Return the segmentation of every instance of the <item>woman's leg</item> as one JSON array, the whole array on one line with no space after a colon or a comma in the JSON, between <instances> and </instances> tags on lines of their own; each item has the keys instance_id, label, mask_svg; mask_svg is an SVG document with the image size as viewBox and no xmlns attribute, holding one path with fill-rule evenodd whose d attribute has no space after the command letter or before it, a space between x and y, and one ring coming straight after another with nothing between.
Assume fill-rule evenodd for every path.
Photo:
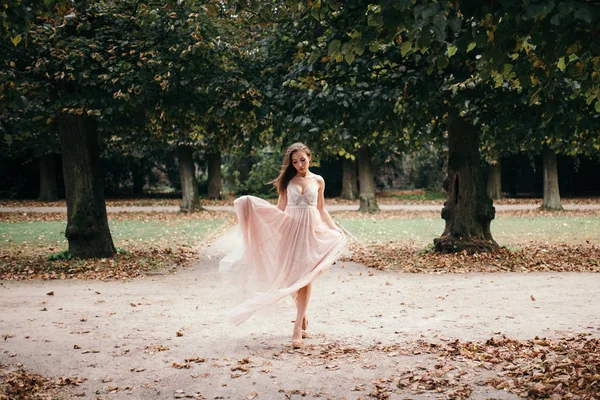
<instances>
[{"instance_id":1,"label":"woman's leg","mask_svg":"<svg viewBox=\"0 0 600 400\"><path fill-rule=\"evenodd\" d=\"M294 326L292 345L293 347L298 348L301 346L302 338L302 330L304 319L306 315L307 306L310 299L311 294L313 285L309 284L299 290L296 298L297 314Z\"/></svg>"},{"instance_id":2,"label":"woman's leg","mask_svg":"<svg viewBox=\"0 0 600 400\"><path fill-rule=\"evenodd\" d=\"M305 335L308 328L308 321L307 312L305 312L302 322L303 337L307 337L303 335ZM308 299L306 302L308 303L310 299L312 288L312 284L310 284L306 287L308 291L307 293ZM295 301L297 308L298 306L298 297L296 293Z\"/></svg>"}]
</instances>

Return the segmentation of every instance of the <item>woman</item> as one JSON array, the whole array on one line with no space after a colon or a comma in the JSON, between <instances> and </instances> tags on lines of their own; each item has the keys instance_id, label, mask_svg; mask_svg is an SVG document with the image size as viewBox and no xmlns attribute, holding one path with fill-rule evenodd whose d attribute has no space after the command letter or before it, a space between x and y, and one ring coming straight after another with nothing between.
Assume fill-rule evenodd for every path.
<instances>
[{"instance_id":1,"label":"woman","mask_svg":"<svg viewBox=\"0 0 600 400\"><path fill-rule=\"evenodd\" d=\"M295 143L288 148L284 157L280 174L273 182L279 193L277 207L258 197L243 196L235 200L234 207L239 221L243 239L243 246L233 251L220 262L220 271L230 276L234 282L251 292L251 297L230 312L228 317L238 326L258 310L290 295L295 298L297 310L292 343L293 348L300 348L308 323L306 312L311 293L311 282L334 263L345 244L345 237L325 208L323 195L325 186L323 178L310 172L311 152L303 143Z\"/></svg>"}]
</instances>

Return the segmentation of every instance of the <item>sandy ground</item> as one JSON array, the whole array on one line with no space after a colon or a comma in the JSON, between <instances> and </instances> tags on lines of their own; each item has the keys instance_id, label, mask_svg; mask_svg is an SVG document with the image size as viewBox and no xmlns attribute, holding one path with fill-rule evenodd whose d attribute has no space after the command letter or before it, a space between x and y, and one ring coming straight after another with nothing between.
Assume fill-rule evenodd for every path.
<instances>
[{"instance_id":1,"label":"sandy ground","mask_svg":"<svg viewBox=\"0 0 600 400\"><path fill-rule=\"evenodd\" d=\"M173 274L152 276L127 282L67 281L0 282L0 335L0 363L13 368L21 364L25 369L50 377L78 376L87 380L69 391L73 397L95 399L167 399L178 398L273 399L300 398L363 399L374 390L374 380L391 378L405 371L429 368L441 361L428 354L405 354L401 351L381 350L385 346L410 346L420 339L437 343L446 339L485 340L500 332L516 339L530 339L536 336L554 338L585 332L600 336L597 302L600 275L569 273L426 275L370 270L358 264L342 261L315 282L309 312L311 336L301 351L293 351L290 346L294 308L292 301L282 302L257 314L238 328L222 320L222 314L238 302L236 293L221 283L218 274L218 260L238 242L232 229L205 248L194 267ZM517 399L515 395L476 383L491 373L458 365L466 370L463 380L473 386L472 398ZM397 390L390 398L435 399L437 394L414 394ZM186 369L186 359L194 359Z\"/></svg>"}]
</instances>

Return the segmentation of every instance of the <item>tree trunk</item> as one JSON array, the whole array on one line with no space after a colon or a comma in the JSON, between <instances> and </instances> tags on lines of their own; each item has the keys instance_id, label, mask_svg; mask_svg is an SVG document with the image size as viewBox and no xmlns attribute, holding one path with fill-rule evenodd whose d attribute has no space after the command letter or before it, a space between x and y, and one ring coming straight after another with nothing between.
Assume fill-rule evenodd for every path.
<instances>
[{"instance_id":1,"label":"tree trunk","mask_svg":"<svg viewBox=\"0 0 600 400\"><path fill-rule=\"evenodd\" d=\"M446 223L444 232L441 237L434 240L435 250L442 253L451 253L466 250L469 254L482 251L490 251L498 247L497 243L493 240L490 229L490 224L495 214L495 209L485 190L484 180L479 168L480 162L478 133L472 125L460 118L448 122L448 133L449 141L448 176L444 184L448 197L441 214Z\"/></svg>"},{"instance_id":2,"label":"tree trunk","mask_svg":"<svg viewBox=\"0 0 600 400\"><path fill-rule=\"evenodd\" d=\"M214 153L210 153L207 155L208 167L208 199L221 199L222 186L221 167L221 152L216 152Z\"/></svg>"},{"instance_id":3,"label":"tree trunk","mask_svg":"<svg viewBox=\"0 0 600 400\"><path fill-rule=\"evenodd\" d=\"M488 169L487 192L488 196L493 200L502 198L501 177L501 168L500 159L494 164L490 164Z\"/></svg>"},{"instance_id":4,"label":"tree trunk","mask_svg":"<svg viewBox=\"0 0 600 400\"><path fill-rule=\"evenodd\" d=\"M357 185L357 169L356 164L353 160L343 157L343 173L342 190L340 196L340 198L349 200L353 200L357 199L358 190Z\"/></svg>"},{"instance_id":5,"label":"tree trunk","mask_svg":"<svg viewBox=\"0 0 600 400\"><path fill-rule=\"evenodd\" d=\"M544 192L542 209L562 211L563 209L561 202L558 180L557 158L556 153L551 150L552 149L545 148L543 152L543 166L544 180L543 184Z\"/></svg>"},{"instance_id":6,"label":"tree trunk","mask_svg":"<svg viewBox=\"0 0 600 400\"><path fill-rule=\"evenodd\" d=\"M57 177L57 163L56 154L45 154L40 156L40 190L38 200L46 202L55 201L58 199Z\"/></svg>"},{"instance_id":7,"label":"tree trunk","mask_svg":"<svg viewBox=\"0 0 600 400\"><path fill-rule=\"evenodd\" d=\"M135 163L131 171L133 184L133 193L136 197L142 195L144 191L144 187L146 183L146 175L144 167L140 164Z\"/></svg>"},{"instance_id":8,"label":"tree trunk","mask_svg":"<svg viewBox=\"0 0 600 400\"><path fill-rule=\"evenodd\" d=\"M198 193L198 189L195 174L195 165L192 157L193 153L193 148L189 146L179 145L177 150L182 192L182 200L181 211L188 212L192 212L201 210L200 199Z\"/></svg>"},{"instance_id":9,"label":"tree trunk","mask_svg":"<svg viewBox=\"0 0 600 400\"><path fill-rule=\"evenodd\" d=\"M99 149L96 124L93 118L83 115L59 113L57 117L59 129L59 137L62 153L66 200L67 206L67 224L65 236L68 240L70 256L80 258L103 258L112 257L116 252L108 225L102 178L99 160Z\"/></svg>"},{"instance_id":10,"label":"tree trunk","mask_svg":"<svg viewBox=\"0 0 600 400\"><path fill-rule=\"evenodd\" d=\"M358 169L359 191L360 204L359 211L362 212L370 212L370 213L379 211L376 198L376 194L374 178L374 170L370 154L370 150L368 146L362 146L358 152Z\"/></svg>"}]
</instances>

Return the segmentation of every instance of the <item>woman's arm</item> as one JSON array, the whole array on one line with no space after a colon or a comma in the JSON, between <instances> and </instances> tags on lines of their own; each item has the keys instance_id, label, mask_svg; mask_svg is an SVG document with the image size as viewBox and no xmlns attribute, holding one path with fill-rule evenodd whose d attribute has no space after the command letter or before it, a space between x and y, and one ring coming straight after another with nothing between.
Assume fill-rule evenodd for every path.
<instances>
[{"instance_id":1,"label":"woman's arm","mask_svg":"<svg viewBox=\"0 0 600 400\"><path fill-rule=\"evenodd\" d=\"M316 178L319 188L318 192L317 207L323 221L330 229L342 232L342 231L333 220L328 212L325 208L324 191L325 187L325 183L323 178L317 175Z\"/></svg>"},{"instance_id":2,"label":"woman's arm","mask_svg":"<svg viewBox=\"0 0 600 400\"><path fill-rule=\"evenodd\" d=\"M282 211L284 211L287 205L287 193L285 190L284 192L279 194L277 205L278 208Z\"/></svg>"}]
</instances>

